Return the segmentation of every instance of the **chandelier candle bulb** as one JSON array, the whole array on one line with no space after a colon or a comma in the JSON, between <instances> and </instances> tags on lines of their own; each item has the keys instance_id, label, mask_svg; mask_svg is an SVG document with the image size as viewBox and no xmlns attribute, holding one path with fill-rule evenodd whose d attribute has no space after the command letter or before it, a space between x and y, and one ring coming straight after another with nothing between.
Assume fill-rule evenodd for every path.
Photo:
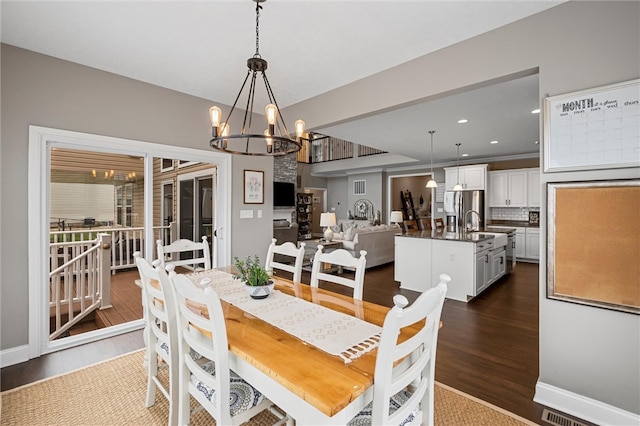
<instances>
[{"instance_id":1,"label":"chandelier candle bulb","mask_svg":"<svg viewBox=\"0 0 640 426\"><path fill-rule=\"evenodd\" d=\"M267 137L266 140L267 148L267 152L270 153L272 152L273 148L273 139L269 137ZM271 133L269 129L267 129L264 131L264 135L267 136L271 136Z\"/></svg>"},{"instance_id":2,"label":"chandelier candle bulb","mask_svg":"<svg viewBox=\"0 0 640 426\"><path fill-rule=\"evenodd\" d=\"M299 119L294 124L295 128L296 136L298 139L302 138L305 132L305 123L303 120Z\"/></svg>"},{"instance_id":3,"label":"chandelier candle bulb","mask_svg":"<svg viewBox=\"0 0 640 426\"><path fill-rule=\"evenodd\" d=\"M222 116L222 112L220 108L216 106L212 106L209 110L210 118L212 124L213 134L214 137L217 136L218 128L219 128Z\"/></svg>"}]
</instances>

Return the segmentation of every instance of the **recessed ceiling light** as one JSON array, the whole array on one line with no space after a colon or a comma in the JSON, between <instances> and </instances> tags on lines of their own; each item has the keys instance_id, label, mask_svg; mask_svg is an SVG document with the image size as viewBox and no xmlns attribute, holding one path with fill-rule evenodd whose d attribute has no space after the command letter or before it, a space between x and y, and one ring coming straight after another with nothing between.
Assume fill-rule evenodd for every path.
<instances>
[{"instance_id":1,"label":"recessed ceiling light","mask_svg":"<svg viewBox=\"0 0 640 426\"><path fill-rule=\"evenodd\" d=\"M538 114L540 113L540 109L538 108L539 109L535 109L530 112L533 114Z\"/></svg>"},{"instance_id":2,"label":"recessed ceiling light","mask_svg":"<svg viewBox=\"0 0 640 426\"><path fill-rule=\"evenodd\" d=\"M467 153L465 153L460 156L464 157L468 157L470 155Z\"/></svg>"},{"instance_id":3,"label":"recessed ceiling light","mask_svg":"<svg viewBox=\"0 0 640 426\"><path fill-rule=\"evenodd\" d=\"M461 119L456 122L459 124L463 124L468 122L468 120L466 119Z\"/></svg>"},{"instance_id":4,"label":"recessed ceiling light","mask_svg":"<svg viewBox=\"0 0 640 426\"><path fill-rule=\"evenodd\" d=\"M500 143L496 140L492 140L494 141L490 141L490 144L496 144Z\"/></svg>"}]
</instances>

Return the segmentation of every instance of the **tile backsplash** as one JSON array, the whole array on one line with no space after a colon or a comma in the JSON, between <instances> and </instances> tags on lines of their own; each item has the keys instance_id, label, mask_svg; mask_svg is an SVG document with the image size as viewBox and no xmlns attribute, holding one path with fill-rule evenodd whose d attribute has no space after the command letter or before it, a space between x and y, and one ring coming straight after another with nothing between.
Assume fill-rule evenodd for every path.
<instances>
[{"instance_id":1,"label":"tile backsplash","mask_svg":"<svg viewBox=\"0 0 640 426\"><path fill-rule=\"evenodd\" d=\"M523 207L525 208L505 207L491 207L490 210L490 219L495 220L525 221L529 221L529 211L538 211L539 213L540 208Z\"/></svg>"}]
</instances>

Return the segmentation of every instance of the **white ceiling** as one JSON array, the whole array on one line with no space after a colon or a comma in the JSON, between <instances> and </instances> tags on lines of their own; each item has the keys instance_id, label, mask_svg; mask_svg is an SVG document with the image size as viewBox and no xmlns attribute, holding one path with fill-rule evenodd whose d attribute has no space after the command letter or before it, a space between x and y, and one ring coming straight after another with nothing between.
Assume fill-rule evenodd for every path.
<instances>
[{"instance_id":1,"label":"white ceiling","mask_svg":"<svg viewBox=\"0 0 640 426\"><path fill-rule=\"evenodd\" d=\"M229 105L233 103L246 72L246 60L255 53L255 2L248 0L205 1L3 1L0 9L2 42ZM260 21L260 53L269 63L269 80L281 107L291 105L429 53L560 4L561 0L459 1L343 1L270 0L263 4ZM524 78L408 107L317 131L422 160L427 158L428 136L423 129L436 129L434 162L449 161L455 156L455 142L462 142L461 151L471 157L516 155L537 152L538 116L530 113L538 104L537 75ZM470 119L467 125L455 124L460 117ZM496 146L487 143L494 139L500 140Z\"/></svg>"}]
</instances>

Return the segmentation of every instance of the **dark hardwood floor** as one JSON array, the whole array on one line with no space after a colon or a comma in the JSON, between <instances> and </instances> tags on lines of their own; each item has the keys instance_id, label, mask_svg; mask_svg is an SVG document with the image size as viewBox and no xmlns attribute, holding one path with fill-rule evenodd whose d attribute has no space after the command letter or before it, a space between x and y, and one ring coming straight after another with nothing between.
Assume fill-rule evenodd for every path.
<instances>
[{"instance_id":1,"label":"dark hardwood floor","mask_svg":"<svg viewBox=\"0 0 640 426\"><path fill-rule=\"evenodd\" d=\"M446 300L442 317L443 326L439 334L436 369L436 380L535 422L540 424L543 406L532 402L538 373L538 264L519 263L509 276L504 277L475 299L468 303ZM0 375L2 391L75 369L143 347L142 332L137 331L115 337L46 355L20 364L3 368ZM399 284L393 280L394 270L393 263L368 269L365 276L364 300L392 307L392 296L401 292L412 302L419 293L399 289ZM320 286L341 292L346 291L339 286L332 286L327 283ZM309 282L309 273L303 273L303 282Z\"/></svg>"}]
</instances>

